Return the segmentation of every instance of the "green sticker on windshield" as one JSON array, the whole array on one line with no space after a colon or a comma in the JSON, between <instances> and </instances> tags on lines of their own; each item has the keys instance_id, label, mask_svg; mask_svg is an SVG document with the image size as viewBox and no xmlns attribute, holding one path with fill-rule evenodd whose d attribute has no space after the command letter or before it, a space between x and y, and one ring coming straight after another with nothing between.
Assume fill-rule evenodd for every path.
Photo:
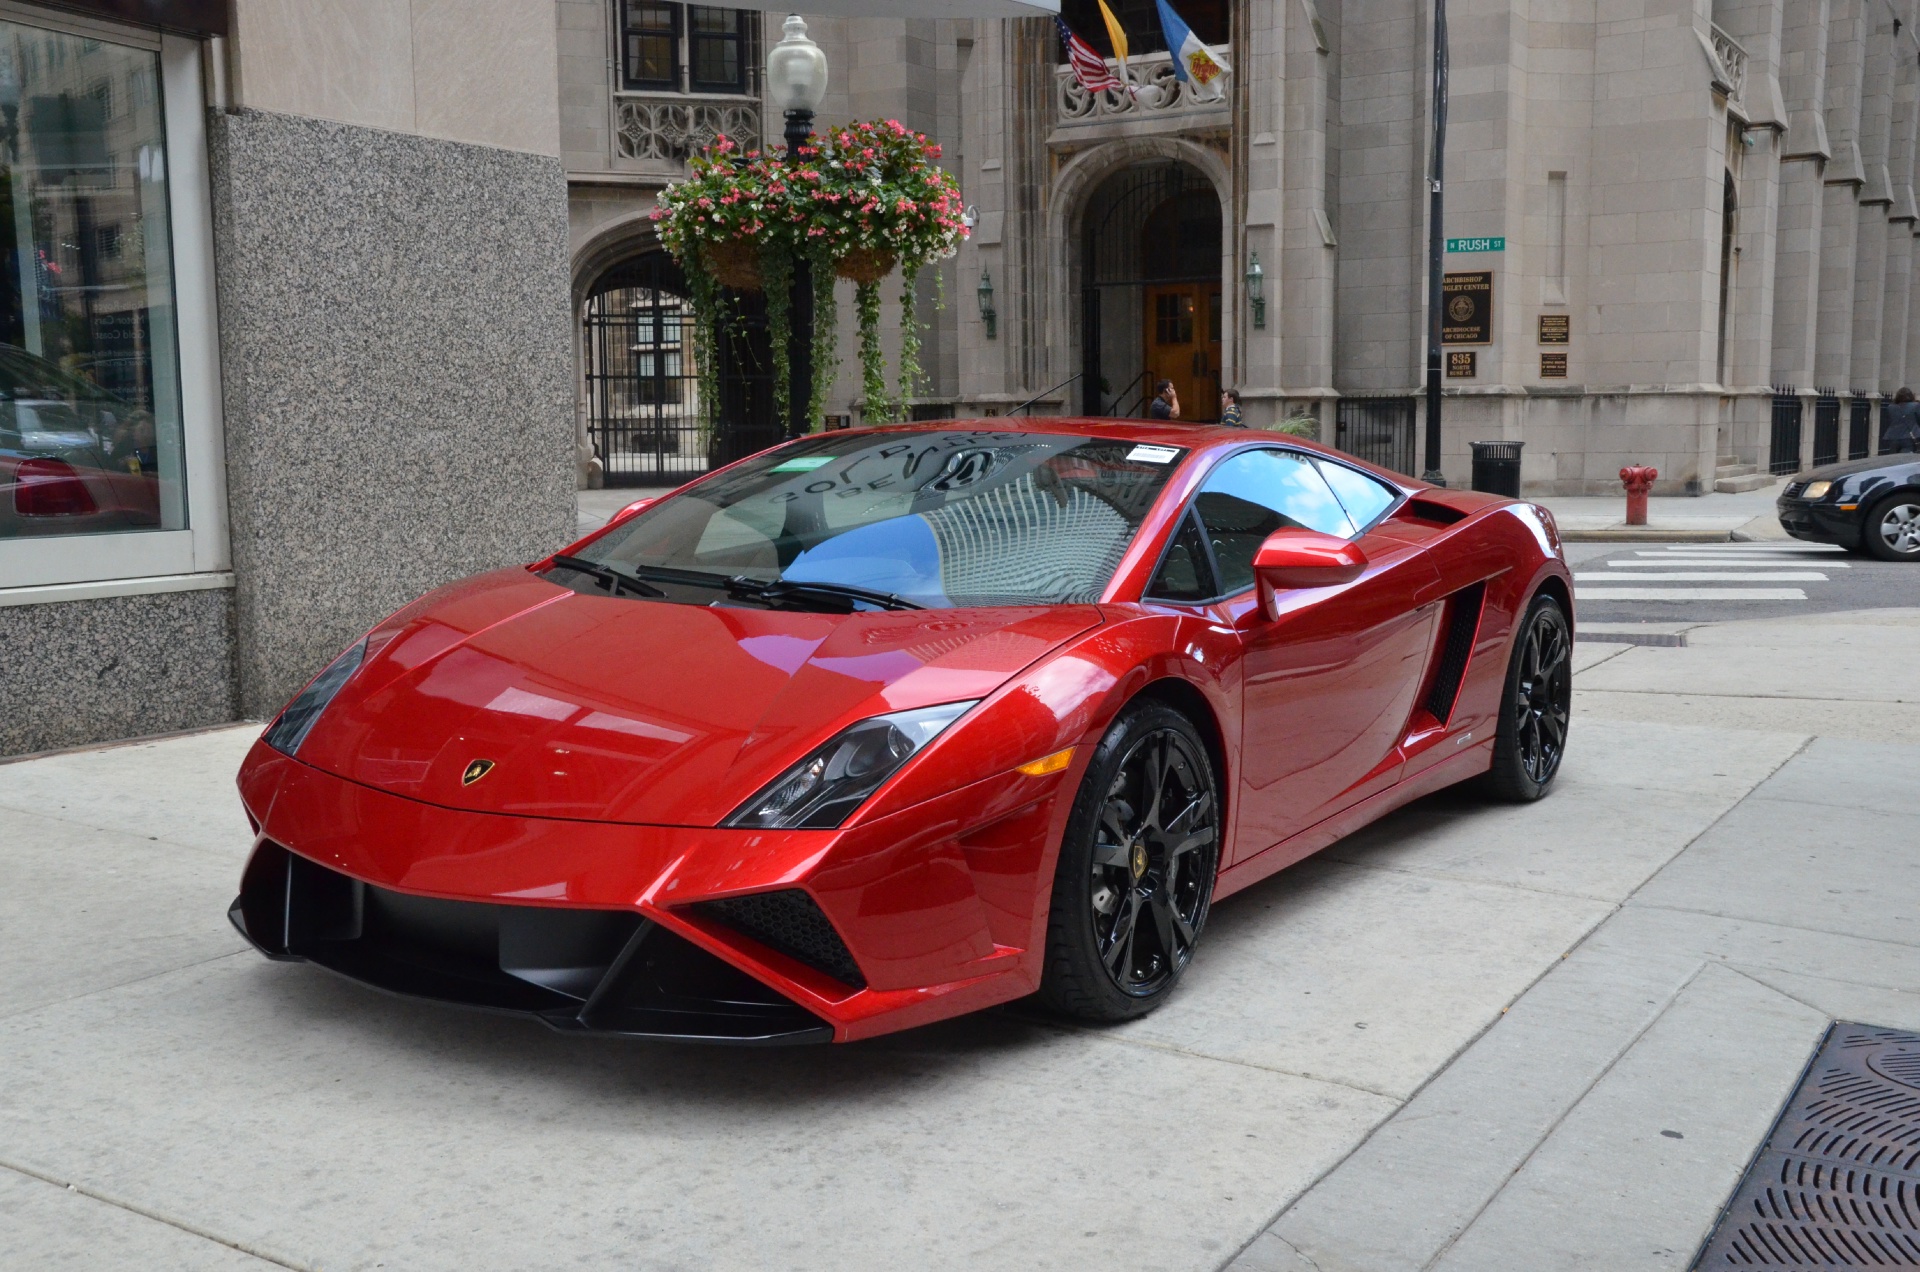
<instances>
[{"instance_id":1,"label":"green sticker on windshield","mask_svg":"<svg viewBox=\"0 0 1920 1272\"><path fill-rule=\"evenodd\" d=\"M786 460L769 470L776 473L783 472L806 472L815 470L833 462L834 456L828 455L818 455L814 456L802 456Z\"/></svg>"}]
</instances>

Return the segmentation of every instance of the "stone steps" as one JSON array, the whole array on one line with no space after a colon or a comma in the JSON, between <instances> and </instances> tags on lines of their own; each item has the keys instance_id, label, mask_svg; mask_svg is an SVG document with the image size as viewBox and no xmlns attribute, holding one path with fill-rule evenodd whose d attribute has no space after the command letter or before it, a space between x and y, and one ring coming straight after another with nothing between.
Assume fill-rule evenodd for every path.
<instances>
[{"instance_id":1,"label":"stone steps","mask_svg":"<svg viewBox=\"0 0 1920 1272\"><path fill-rule=\"evenodd\" d=\"M1772 475L1755 471L1751 471L1740 475L1730 476L1716 476L1713 489L1718 493L1743 493L1769 486L1776 480Z\"/></svg>"}]
</instances>

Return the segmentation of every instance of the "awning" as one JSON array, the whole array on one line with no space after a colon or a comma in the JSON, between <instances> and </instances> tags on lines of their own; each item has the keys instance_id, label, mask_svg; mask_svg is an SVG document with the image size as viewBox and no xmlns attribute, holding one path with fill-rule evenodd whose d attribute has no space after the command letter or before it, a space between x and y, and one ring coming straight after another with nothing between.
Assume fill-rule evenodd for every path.
<instances>
[{"instance_id":1,"label":"awning","mask_svg":"<svg viewBox=\"0 0 1920 1272\"><path fill-rule=\"evenodd\" d=\"M804 7L758 3L743 6L777 14L798 13L803 17L821 16L911 18L993 18L1058 16L1060 8L1059 0L910 0L804 0Z\"/></svg>"},{"instance_id":2,"label":"awning","mask_svg":"<svg viewBox=\"0 0 1920 1272\"><path fill-rule=\"evenodd\" d=\"M51 7L100 18L192 36L226 36L229 32L228 0L41 0Z\"/></svg>"}]
</instances>

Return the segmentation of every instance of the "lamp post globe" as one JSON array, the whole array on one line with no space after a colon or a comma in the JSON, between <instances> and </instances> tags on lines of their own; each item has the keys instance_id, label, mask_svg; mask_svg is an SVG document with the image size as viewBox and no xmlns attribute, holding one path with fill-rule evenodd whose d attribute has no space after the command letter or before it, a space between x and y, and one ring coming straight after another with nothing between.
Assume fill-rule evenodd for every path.
<instances>
[{"instance_id":1,"label":"lamp post globe","mask_svg":"<svg viewBox=\"0 0 1920 1272\"><path fill-rule=\"evenodd\" d=\"M813 136L813 120L828 88L828 64L824 52L808 36L804 18L792 13L784 21L783 38L767 52L766 81L770 101L783 112L788 161L798 161L800 151ZM789 299L790 323L789 366L789 418L782 422L787 438L804 436L813 428L810 406L813 397L815 373L812 357L815 318L813 264L803 257L795 262Z\"/></svg>"},{"instance_id":2,"label":"lamp post globe","mask_svg":"<svg viewBox=\"0 0 1920 1272\"><path fill-rule=\"evenodd\" d=\"M828 66L825 54L808 36L804 18L791 13L785 20L782 39L769 50L766 71L768 91L773 104L781 110L786 120L785 136L790 156L811 136L813 117L825 95L828 85Z\"/></svg>"}]
</instances>

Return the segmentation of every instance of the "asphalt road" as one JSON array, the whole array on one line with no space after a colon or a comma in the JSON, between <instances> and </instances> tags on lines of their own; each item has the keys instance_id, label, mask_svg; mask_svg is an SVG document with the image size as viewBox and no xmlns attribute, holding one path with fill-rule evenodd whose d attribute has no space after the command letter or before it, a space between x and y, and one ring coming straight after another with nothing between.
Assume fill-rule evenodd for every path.
<instances>
[{"instance_id":1,"label":"asphalt road","mask_svg":"<svg viewBox=\"0 0 1920 1272\"><path fill-rule=\"evenodd\" d=\"M1567 545L1568 560L1575 573L1575 598L1580 626L1640 623L1663 625L1796 616L1893 607L1920 607L1920 564L1882 562L1822 545L1785 541L1749 543L1579 543Z\"/></svg>"}]
</instances>

